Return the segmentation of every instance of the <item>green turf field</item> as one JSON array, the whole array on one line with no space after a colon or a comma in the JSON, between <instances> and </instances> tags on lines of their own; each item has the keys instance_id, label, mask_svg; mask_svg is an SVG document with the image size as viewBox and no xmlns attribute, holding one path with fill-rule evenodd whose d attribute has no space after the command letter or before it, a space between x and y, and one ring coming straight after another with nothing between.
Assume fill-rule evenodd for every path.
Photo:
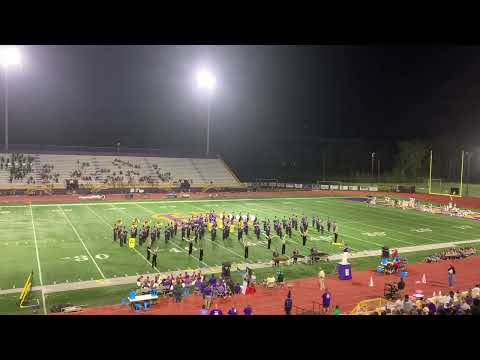
<instances>
[{"instance_id":1,"label":"green turf field","mask_svg":"<svg viewBox=\"0 0 480 360\"><path fill-rule=\"evenodd\" d=\"M153 272L144 247L133 250L113 242L111 226L120 218L128 225L134 217L156 221L166 222L166 215L179 217L214 210L218 212L256 214L260 219L305 214L310 219L308 242L305 248L301 246L301 238L295 231L287 243L287 256L297 247L305 256L311 247L316 246L318 250L331 254L340 253L341 247L331 244L332 237L329 233L323 237L310 227L312 214L337 221L340 236L354 251L377 250L382 246L399 247L455 241L480 239L480 222L414 211L380 207L369 207L364 203L348 200L344 197L289 198L268 198L217 200L166 200L135 202L108 202L61 204L45 204L2 206L0 210L0 220L3 230L0 234L0 248L2 252L0 259L0 289L21 288L29 272L34 271L34 286L76 282L94 279L121 277ZM219 231L216 242L211 242L209 235L203 240L204 256L203 262L198 262L198 251L194 248L194 256L190 258L179 234L166 245L162 238L157 242L160 249L156 267L160 272L216 266L225 261L245 263L242 244L237 241L236 233L224 242ZM252 230L248 235L251 243L249 263L271 261L271 254L262 238L257 242ZM282 247L278 237L273 237L272 249Z\"/></svg>"}]
</instances>

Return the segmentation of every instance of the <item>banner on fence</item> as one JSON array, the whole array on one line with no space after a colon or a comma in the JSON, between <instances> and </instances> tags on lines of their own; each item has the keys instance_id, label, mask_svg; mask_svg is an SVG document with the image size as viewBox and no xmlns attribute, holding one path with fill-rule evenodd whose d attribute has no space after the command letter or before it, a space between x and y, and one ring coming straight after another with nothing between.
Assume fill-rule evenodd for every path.
<instances>
[{"instance_id":1,"label":"banner on fence","mask_svg":"<svg viewBox=\"0 0 480 360\"><path fill-rule=\"evenodd\" d=\"M339 185L330 185L330 189L333 190L338 190L339 189Z\"/></svg>"},{"instance_id":2,"label":"banner on fence","mask_svg":"<svg viewBox=\"0 0 480 360\"><path fill-rule=\"evenodd\" d=\"M345 185L341 185L341 190L348 190L349 188L349 186Z\"/></svg>"},{"instance_id":3,"label":"banner on fence","mask_svg":"<svg viewBox=\"0 0 480 360\"><path fill-rule=\"evenodd\" d=\"M328 190L330 188L329 185L322 185L324 184L320 185L321 190Z\"/></svg>"},{"instance_id":4,"label":"banner on fence","mask_svg":"<svg viewBox=\"0 0 480 360\"><path fill-rule=\"evenodd\" d=\"M367 186L360 186L360 190L363 191L368 191L369 189L369 187Z\"/></svg>"},{"instance_id":5,"label":"banner on fence","mask_svg":"<svg viewBox=\"0 0 480 360\"><path fill-rule=\"evenodd\" d=\"M302 189L303 188L303 184L295 184L295 188L298 189Z\"/></svg>"},{"instance_id":6,"label":"banner on fence","mask_svg":"<svg viewBox=\"0 0 480 360\"><path fill-rule=\"evenodd\" d=\"M358 190L358 186L348 186L348 190L358 191L356 190Z\"/></svg>"},{"instance_id":7,"label":"banner on fence","mask_svg":"<svg viewBox=\"0 0 480 360\"><path fill-rule=\"evenodd\" d=\"M373 187L369 187L369 191L378 191L378 187L376 186L371 186Z\"/></svg>"},{"instance_id":8,"label":"banner on fence","mask_svg":"<svg viewBox=\"0 0 480 360\"><path fill-rule=\"evenodd\" d=\"M294 184L287 183L286 186L286 188L294 188Z\"/></svg>"}]
</instances>

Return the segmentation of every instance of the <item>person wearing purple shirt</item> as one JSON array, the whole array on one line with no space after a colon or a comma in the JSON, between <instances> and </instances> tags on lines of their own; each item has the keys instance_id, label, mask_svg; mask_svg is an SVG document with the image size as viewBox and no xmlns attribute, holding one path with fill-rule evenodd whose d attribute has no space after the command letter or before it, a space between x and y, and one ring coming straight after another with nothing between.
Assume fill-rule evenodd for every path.
<instances>
[{"instance_id":1,"label":"person wearing purple shirt","mask_svg":"<svg viewBox=\"0 0 480 360\"><path fill-rule=\"evenodd\" d=\"M429 314L431 315L434 315L436 311L436 307L434 303L430 302L429 303L428 301L427 306L429 310Z\"/></svg>"},{"instance_id":2,"label":"person wearing purple shirt","mask_svg":"<svg viewBox=\"0 0 480 360\"><path fill-rule=\"evenodd\" d=\"M253 311L252 307L250 305L246 305L248 306L244 308L244 315L252 315Z\"/></svg>"},{"instance_id":3,"label":"person wearing purple shirt","mask_svg":"<svg viewBox=\"0 0 480 360\"><path fill-rule=\"evenodd\" d=\"M202 305L202 308L200 312L200 315L209 315L208 308L207 310L205 305Z\"/></svg>"},{"instance_id":4,"label":"person wearing purple shirt","mask_svg":"<svg viewBox=\"0 0 480 360\"><path fill-rule=\"evenodd\" d=\"M209 286L207 286L203 288L203 294L206 308L207 306L207 309L210 305L211 300L212 296L212 288Z\"/></svg>"},{"instance_id":5,"label":"person wearing purple shirt","mask_svg":"<svg viewBox=\"0 0 480 360\"><path fill-rule=\"evenodd\" d=\"M237 309L234 307L230 308L228 311L228 315L237 315Z\"/></svg>"},{"instance_id":6,"label":"person wearing purple shirt","mask_svg":"<svg viewBox=\"0 0 480 360\"><path fill-rule=\"evenodd\" d=\"M209 284L213 286L215 286L217 281L214 274L212 274L210 279L209 280Z\"/></svg>"},{"instance_id":7,"label":"person wearing purple shirt","mask_svg":"<svg viewBox=\"0 0 480 360\"><path fill-rule=\"evenodd\" d=\"M236 283L235 287L234 288L234 293L236 294L240 294L241 292L241 287L239 283Z\"/></svg>"},{"instance_id":8,"label":"person wearing purple shirt","mask_svg":"<svg viewBox=\"0 0 480 360\"><path fill-rule=\"evenodd\" d=\"M329 289L325 289L325 291L322 296L322 300L323 308L324 312L327 313L330 306L331 298L331 296L328 290Z\"/></svg>"},{"instance_id":9,"label":"person wearing purple shirt","mask_svg":"<svg viewBox=\"0 0 480 360\"><path fill-rule=\"evenodd\" d=\"M212 311L211 309L210 315L223 315L223 312L218 308L216 304L213 307Z\"/></svg>"}]
</instances>

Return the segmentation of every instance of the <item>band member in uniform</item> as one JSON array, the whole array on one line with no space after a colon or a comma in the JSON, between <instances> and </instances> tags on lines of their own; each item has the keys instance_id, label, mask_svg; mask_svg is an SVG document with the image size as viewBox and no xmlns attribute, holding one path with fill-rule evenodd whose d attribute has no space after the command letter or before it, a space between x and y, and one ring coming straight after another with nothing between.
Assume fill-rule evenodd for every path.
<instances>
[{"instance_id":1,"label":"band member in uniform","mask_svg":"<svg viewBox=\"0 0 480 360\"><path fill-rule=\"evenodd\" d=\"M282 255L285 255L286 249L286 234L282 239Z\"/></svg>"},{"instance_id":2,"label":"band member in uniform","mask_svg":"<svg viewBox=\"0 0 480 360\"><path fill-rule=\"evenodd\" d=\"M327 231L330 232L331 227L331 223L329 219L327 221Z\"/></svg>"},{"instance_id":3,"label":"band member in uniform","mask_svg":"<svg viewBox=\"0 0 480 360\"><path fill-rule=\"evenodd\" d=\"M116 241L117 239L119 227L117 223L115 223L113 229L113 241Z\"/></svg>"},{"instance_id":4,"label":"band member in uniform","mask_svg":"<svg viewBox=\"0 0 480 360\"><path fill-rule=\"evenodd\" d=\"M211 232L211 240L214 241L215 241L216 237L216 224L213 224Z\"/></svg>"},{"instance_id":5,"label":"band member in uniform","mask_svg":"<svg viewBox=\"0 0 480 360\"><path fill-rule=\"evenodd\" d=\"M323 220L322 219L320 228L321 234L322 235L324 235L325 225L325 220Z\"/></svg>"},{"instance_id":6,"label":"band member in uniform","mask_svg":"<svg viewBox=\"0 0 480 360\"><path fill-rule=\"evenodd\" d=\"M249 243L247 239L245 239L244 244L244 255L245 259L248 259L249 251Z\"/></svg>"},{"instance_id":7,"label":"band member in uniform","mask_svg":"<svg viewBox=\"0 0 480 360\"><path fill-rule=\"evenodd\" d=\"M303 230L305 231L301 231L302 241L303 246L306 246L307 236L307 230Z\"/></svg>"},{"instance_id":8,"label":"band member in uniform","mask_svg":"<svg viewBox=\"0 0 480 360\"><path fill-rule=\"evenodd\" d=\"M272 256L274 260L274 265L275 267L279 266L279 261L278 259L279 255L277 250L275 249L272 254Z\"/></svg>"},{"instance_id":9,"label":"band member in uniform","mask_svg":"<svg viewBox=\"0 0 480 360\"><path fill-rule=\"evenodd\" d=\"M269 233L265 233L265 236L267 240L267 249L270 249L271 245L271 235L270 237Z\"/></svg>"},{"instance_id":10,"label":"band member in uniform","mask_svg":"<svg viewBox=\"0 0 480 360\"><path fill-rule=\"evenodd\" d=\"M297 264L297 259L299 255L299 250L297 249L296 248L293 252L293 263L296 264Z\"/></svg>"},{"instance_id":11,"label":"band member in uniform","mask_svg":"<svg viewBox=\"0 0 480 360\"><path fill-rule=\"evenodd\" d=\"M150 258L150 250L152 246L152 242L151 238L147 238L146 242L147 254L147 260L151 259ZM153 235L153 231L152 229L152 233Z\"/></svg>"},{"instance_id":12,"label":"band member in uniform","mask_svg":"<svg viewBox=\"0 0 480 360\"><path fill-rule=\"evenodd\" d=\"M178 224L176 221L174 224L174 234L176 237L177 233Z\"/></svg>"},{"instance_id":13,"label":"band member in uniform","mask_svg":"<svg viewBox=\"0 0 480 360\"><path fill-rule=\"evenodd\" d=\"M204 250L203 252L203 248L204 247L200 246L199 253L199 261L202 261L203 260Z\"/></svg>"},{"instance_id":14,"label":"band member in uniform","mask_svg":"<svg viewBox=\"0 0 480 360\"><path fill-rule=\"evenodd\" d=\"M334 243L337 243L338 235L338 226L335 225L334 232Z\"/></svg>"},{"instance_id":15,"label":"band member in uniform","mask_svg":"<svg viewBox=\"0 0 480 360\"><path fill-rule=\"evenodd\" d=\"M238 239L239 241L242 240L243 236L243 230L241 225L240 224L239 222L238 229Z\"/></svg>"},{"instance_id":16,"label":"band member in uniform","mask_svg":"<svg viewBox=\"0 0 480 360\"><path fill-rule=\"evenodd\" d=\"M152 249L150 250L152 255L152 263L151 261L152 268L156 267L157 265L157 259L158 247L156 247L156 248L152 250Z\"/></svg>"},{"instance_id":17,"label":"band member in uniform","mask_svg":"<svg viewBox=\"0 0 480 360\"><path fill-rule=\"evenodd\" d=\"M193 251L193 243L189 238L188 243L188 255L191 256Z\"/></svg>"}]
</instances>

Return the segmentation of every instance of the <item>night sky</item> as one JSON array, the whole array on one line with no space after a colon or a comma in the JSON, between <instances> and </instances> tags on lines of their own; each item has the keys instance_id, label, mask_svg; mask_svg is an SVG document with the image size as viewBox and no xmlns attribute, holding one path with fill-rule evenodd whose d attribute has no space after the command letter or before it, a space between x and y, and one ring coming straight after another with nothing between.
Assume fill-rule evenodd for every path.
<instances>
[{"instance_id":1,"label":"night sky","mask_svg":"<svg viewBox=\"0 0 480 360\"><path fill-rule=\"evenodd\" d=\"M360 138L390 140L416 138L431 138L450 135L475 141L480 133L480 47L430 47L302 46L21 46L24 66L10 71L10 144L41 144L110 146L118 140L125 146L138 147L142 146L195 151L204 149L206 126L206 97L195 87L194 73L201 65L210 68L217 76L218 88L214 96L212 110L214 151L228 151L229 147L247 146L250 138L277 147L286 136L316 136L324 138ZM3 109L0 133L3 140Z\"/></svg>"}]
</instances>

